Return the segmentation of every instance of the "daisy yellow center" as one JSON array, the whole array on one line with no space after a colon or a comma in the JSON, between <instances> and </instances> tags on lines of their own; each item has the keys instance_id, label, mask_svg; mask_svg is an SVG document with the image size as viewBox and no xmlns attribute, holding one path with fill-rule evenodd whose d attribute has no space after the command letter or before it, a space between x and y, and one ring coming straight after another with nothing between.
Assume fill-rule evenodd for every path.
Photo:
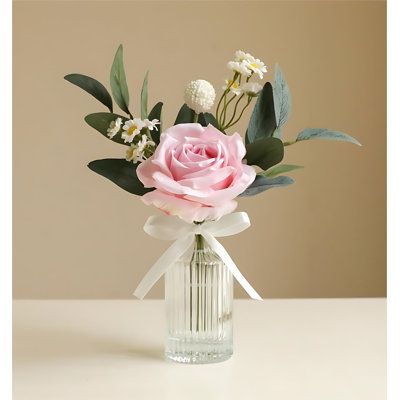
<instances>
[{"instance_id":1,"label":"daisy yellow center","mask_svg":"<svg viewBox=\"0 0 400 400\"><path fill-rule=\"evenodd\" d=\"M137 126L136 125L132 125L132 127L131 125L127 131L127 133L129 136L133 134L135 130L136 131L137 130Z\"/></svg>"},{"instance_id":2,"label":"daisy yellow center","mask_svg":"<svg viewBox=\"0 0 400 400\"><path fill-rule=\"evenodd\" d=\"M255 69L258 69L259 68L258 64L254 63L251 63L250 66Z\"/></svg>"}]
</instances>

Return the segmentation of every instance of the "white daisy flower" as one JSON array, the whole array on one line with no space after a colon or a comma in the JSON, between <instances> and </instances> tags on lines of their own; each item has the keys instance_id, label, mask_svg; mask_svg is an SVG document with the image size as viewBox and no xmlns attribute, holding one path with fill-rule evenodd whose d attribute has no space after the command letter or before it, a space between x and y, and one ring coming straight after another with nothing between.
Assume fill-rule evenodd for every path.
<instances>
[{"instance_id":1,"label":"white daisy flower","mask_svg":"<svg viewBox=\"0 0 400 400\"><path fill-rule=\"evenodd\" d=\"M145 127L145 126L144 122L140 119L138 118L134 118L134 119L126 121L123 127L124 132L123 132L121 136L125 143L130 142L128 143L132 143L133 140L136 135L139 134L141 129Z\"/></svg>"},{"instance_id":2,"label":"white daisy flower","mask_svg":"<svg viewBox=\"0 0 400 400\"><path fill-rule=\"evenodd\" d=\"M214 103L215 97L215 92L214 88L211 83L207 81L199 79L200 80L191 81L187 86L184 93L184 99L186 104L198 114L210 110Z\"/></svg>"},{"instance_id":3,"label":"white daisy flower","mask_svg":"<svg viewBox=\"0 0 400 400\"><path fill-rule=\"evenodd\" d=\"M226 79L225 81L225 85L221 88L224 90L226 90L229 86L229 91L236 95L237 96L241 94L242 93L242 89L236 81L232 82L232 80Z\"/></svg>"},{"instance_id":4,"label":"white daisy flower","mask_svg":"<svg viewBox=\"0 0 400 400\"><path fill-rule=\"evenodd\" d=\"M234 60L238 62L248 61L250 62L255 59L254 58L252 55L241 50L237 50L235 53L235 55Z\"/></svg>"},{"instance_id":5,"label":"white daisy flower","mask_svg":"<svg viewBox=\"0 0 400 400\"><path fill-rule=\"evenodd\" d=\"M115 121L111 121L111 122L108 129L107 130L107 136L111 139L120 131L122 123L122 118L118 117Z\"/></svg>"},{"instance_id":6,"label":"white daisy flower","mask_svg":"<svg viewBox=\"0 0 400 400\"><path fill-rule=\"evenodd\" d=\"M263 73L265 73L267 72L267 68L265 64L260 60L258 59L254 59L252 62L246 61L246 63L249 69L256 74L257 74L260 79L263 79Z\"/></svg>"},{"instance_id":7,"label":"white daisy flower","mask_svg":"<svg viewBox=\"0 0 400 400\"><path fill-rule=\"evenodd\" d=\"M127 149L126 154L126 160L129 161L134 161L136 158L137 149L137 145L135 144L131 144L131 146Z\"/></svg>"},{"instance_id":8,"label":"white daisy flower","mask_svg":"<svg viewBox=\"0 0 400 400\"><path fill-rule=\"evenodd\" d=\"M155 146L155 142L147 139L149 138L145 135L142 135L142 137L137 144L131 144L130 148L126 152L126 160L131 161L135 164L138 162L142 162L146 160L150 156L151 156L154 150Z\"/></svg>"},{"instance_id":9,"label":"white daisy flower","mask_svg":"<svg viewBox=\"0 0 400 400\"><path fill-rule=\"evenodd\" d=\"M148 119L144 119L143 122L147 128L151 131L154 129L157 130L159 129L155 126L161 123L160 122L158 119L154 119L151 121Z\"/></svg>"},{"instance_id":10,"label":"white daisy flower","mask_svg":"<svg viewBox=\"0 0 400 400\"><path fill-rule=\"evenodd\" d=\"M253 73L257 74L261 80L263 77L263 73L267 73L267 69L264 63L250 54L245 52L241 50L239 50L235 52L235 61L230 63L237 63L242 64L242 68L243 68L243 64L249 71L250 69L250 74L245 76L249 76Z\"/></svg>"},{"instance_id":11,"label":"white daisy flower","mask_svg":"<svg viewBox=\"0 0 400 400\"><path fill-rule=\"evenodd\" d=\"M244 93L251 97L253 97L257 96L262 89L262 85L257 82L247 82L242 85L241 84L241 89L243 92Z\"/></svg>"},{"instance_id":12,"label":"white daisy flower","mask_svg":"<svg viewBox=\"0 0 400 400\"><path fill-rule=\"evenodd\" d=\"M240 62L236 61L229 61L227 65L229 69L242 75L247 77L252 75L252 70L248 67L248 63L245 61Z\"/></svg>"},{"instance_id":13,"label":"white daisy flower","mask_svg":"<svg viewBox=\"0 0 400 400\"><path fill-rule=\"evenodd\" d=\"M141 140L137 144L139 152L143 152L147 147L155 146L155 142L154 142L148 139L147 135L142 135L142 136Z\"/></svg>"}]
</instances>

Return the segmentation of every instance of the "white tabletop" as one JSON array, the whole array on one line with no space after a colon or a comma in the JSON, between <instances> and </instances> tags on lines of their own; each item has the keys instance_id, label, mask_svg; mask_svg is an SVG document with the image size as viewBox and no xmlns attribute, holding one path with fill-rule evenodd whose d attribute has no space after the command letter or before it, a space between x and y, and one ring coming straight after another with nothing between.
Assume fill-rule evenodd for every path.
<instances>
[{"instance_id":1,"label":"white tabletop","mask_svg":"<svg viewBox=\"0 0 400 400\"><path fill-rule=\"evenodd\" d=\"M14 302L14 400L103 400L159 400L168 399L203 400L246 399L291 400L384 400L386 395L386 301L382 299L311 299L307 300L266 300L262 302L247 300L236 300L234 309L235 345L233 358L222 363L203 365L184 365L164 361L163 354L164 320L164 303L160 300L39 300L35 301L21 300Z\"/></svg>"}]
</instances>

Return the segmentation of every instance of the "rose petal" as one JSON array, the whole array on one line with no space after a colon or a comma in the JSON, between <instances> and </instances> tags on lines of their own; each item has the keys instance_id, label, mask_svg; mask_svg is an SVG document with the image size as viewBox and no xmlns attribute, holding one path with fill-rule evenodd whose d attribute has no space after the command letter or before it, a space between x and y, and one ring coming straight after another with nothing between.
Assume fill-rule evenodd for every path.
<instances>
[{"instance_id":1,"label":"rose petal","mask_svg":"<svg viewBox=\"0 0 400 400\"><path fill-rule=\"evenodd\" d=\"M216 207L212 207L204 206L199 203L195 203L163 192L159 190L155 190L147 193L141 197L142 201L147 205L153 205L169 215L176 215L187 222L191 223L196 221L199 222L206 220L214 220L219 218L234 211L237 206L237 202L232 200Z\"/></svg>"},{"instance_id":2,"label":"rose petal","mask_svg":"<svg viewBox=\"0 0 400 400\"><path fill-rule=\"evenodd\" d=\"M230 176L231 176L235 169L232 167L224 167L224 168L213 170L215 171L209 171L209 173L202 176L187 178L181 180L178 182L182 185L188 186L192 188L197 190L202 189L207 189L216 184L224 181Z\"/></svg>"}]
</instances>

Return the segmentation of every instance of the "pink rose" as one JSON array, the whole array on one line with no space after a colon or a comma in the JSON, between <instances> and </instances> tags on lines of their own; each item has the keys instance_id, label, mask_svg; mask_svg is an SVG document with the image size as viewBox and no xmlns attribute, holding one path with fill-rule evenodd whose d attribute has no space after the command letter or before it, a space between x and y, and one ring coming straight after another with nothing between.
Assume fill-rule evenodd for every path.
<instances>
[{"instance_id":1,"label":"pink rose","mask_svg":"<svg viewBox=\"0 0 400 400\"><path fill-rule=\"evenodd\" d=\"M188 123L174 126L168 129L161 135L160 142L153 156L140 164L137 169L137 175L146 188L156 187L156 190L149 192L142 196L144 203L148 205L152 204L170 215L176 215L188 222L216 219L233 211L237 206L237 202L233 200L241 193L254 181L257 172L251 167L241 162L246 152L241 136L236 133L230 136L224 134L211 125L205 128L196 123Z\"/></svg>"}]
</instances>

